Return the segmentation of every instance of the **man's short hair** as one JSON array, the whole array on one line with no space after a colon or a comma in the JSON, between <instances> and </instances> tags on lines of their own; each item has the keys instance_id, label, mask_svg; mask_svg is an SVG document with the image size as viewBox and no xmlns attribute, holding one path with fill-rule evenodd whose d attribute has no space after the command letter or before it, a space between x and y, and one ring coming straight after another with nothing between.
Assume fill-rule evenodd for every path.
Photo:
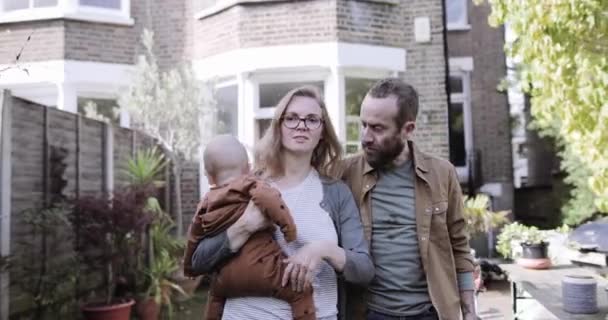
<instances>
[{"instance_id":1,"label":"man's short hair","mask_svg":"<svg viewBox=\"0 0 608 320\"><path fill-rule=\"evenodd\" d=\"M368 95L374 98L385 98L393 95L397 97L397 102L398 112L395 121L399 129L408 121L415 121L418 111L419 103L418 98L418 94L414 88L399 78L387 78L377 81L368 92Z\"/></svg>"}]
</instances>

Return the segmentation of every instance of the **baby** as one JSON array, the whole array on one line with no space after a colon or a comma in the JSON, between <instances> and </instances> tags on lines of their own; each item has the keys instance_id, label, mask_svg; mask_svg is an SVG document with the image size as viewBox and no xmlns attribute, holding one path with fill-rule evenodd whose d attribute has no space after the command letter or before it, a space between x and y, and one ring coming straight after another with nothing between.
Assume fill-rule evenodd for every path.
<instances>
[{"instance_id":1,"label":"baby","mask_svg":"<svg viewBox=\"0 0 608 320\"><path fill-rule=\"evenodd\" d=\"M206 174L212 187L199 204L188 232L188 241L184 260L184 273L188 276L197 276L191 265L192 256L200 240L206 237L215 235L225 230L241 217L250 200L254 203L269 220L280 227L286 241L290 242L296 239L296 227L290 213L279 192L258 178L250 174L248 158L245 148L237 139L229 135L221 135L214 138L207 146L204 153L204 162ZM282 287L281 282L285 267L283 261L286 257L273 237L274 229L267 229L253 234L236 255L226 262L215 275L211 283L206 313L206 320L221 320L225 299L232 297L257 296L268 296L287 301L291 306L294 319L311 320L316 319L311 287L301 292L293 291L290 286Z\"/></svg>"}]
</instances>

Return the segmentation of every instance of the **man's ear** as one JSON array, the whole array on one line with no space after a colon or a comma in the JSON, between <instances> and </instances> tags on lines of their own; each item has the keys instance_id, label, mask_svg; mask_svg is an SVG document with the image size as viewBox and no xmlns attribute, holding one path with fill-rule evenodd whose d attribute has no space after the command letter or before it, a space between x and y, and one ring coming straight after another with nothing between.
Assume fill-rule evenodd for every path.
<instances>
[{"instance_id":1,"label":"man's ear","mask_svg":"<svg viewBox=\"0 0 608 320\"><path fill-rule=\"evenodd\" d=\"M407 123L406 121L405 127L408 134L409 135L411 135L415 129L416 127L415 121L408 121Z\"/></svg>"},{"instance_id":2,"label":"man's ear","mask_svg":"<svg viewBox=\"0 0 608 320\"><path fill-rule=\"evenodd\" d=\"M401 129L401 133L404 137L409 138L410 135L412 134L416 127L416 125L414 121L408 121L406 122L405 122Z\"/></svg>"}]
</instances>

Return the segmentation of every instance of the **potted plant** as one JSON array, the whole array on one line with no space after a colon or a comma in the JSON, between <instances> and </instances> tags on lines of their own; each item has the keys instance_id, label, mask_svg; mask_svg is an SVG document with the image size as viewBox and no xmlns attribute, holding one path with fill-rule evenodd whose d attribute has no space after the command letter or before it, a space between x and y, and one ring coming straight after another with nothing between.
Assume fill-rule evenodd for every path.
<instances>
[{"instance_id":1,"label":"potted plant","mask_svg":"<svg viewBox=\"0 0 608 320\"><path fill-rule=\"evenodd\" d=\"M167 250L161 250L155 256L150 269L145 272L149 279L149 284L147 292L147 299L142 303L140 303L141 309L137 311L142 320L153 320L158 319L161 306L167 306L169 319L171 319L173 314L173 291L185 296L188 296L179 285L171 280L170 275L179 268L177 261Z\"/></svg>"},{"instance_id":2,"label":"potted plant","mask_svg":"<svg viewBox=\"0 0 608 320\"><path fill-rule=\"evenodd\" d=\"M173 313L172 307L173 293L175 291L185 296L187 296L182 287L171 279L171 275L179 269L179 265L177 256L183 251L182 241L171 235L174 224L171 218L161 210L160 206L155 198L149 198L148 207L155 213L155 217L149 229L149 241L150 249L149 266L144 270L148 280L146 292L144 298L139 301L136 308L139 318L149 320L158 319L161 306L167 306L169 318L171 318Z\"/></svg>"},{"instance_id":3,"label":"potted plant","mask_svg":"<svg viewBox=\"0 0 608 320\"><path fill-rule=\"evenodd\" d=\"M132 298L137 286L137 273L141 270L142 246L144 233L152 218L152 214L146 208L146 201L150 191L144 188L134 188L130 187L118 191L111 195L99 196L88 196L77 199L74 203L71 219L77 239L75 249L83 264L89 268L89 273L97 271L103 274L102 286L104 291L103 299L88 303L81 308L86 319L129 319L131 308L134 303Z\"/></svg>"},{"instance_id":4,"label":"potted plant","mask_svg":"<svg viewBox=\"0 0 608 320\"><path fill-rule=\"evenodd\" d=\"M500 211L496 212L489 209L490 205L490 198L484 194L479 194L473 197L464 197L464 215L467 230L471 238L471 245L477 253L485 256L484 252L489 254L490 249L493 248L493 244L488 244L488 237L493 240L491 233L494 229L504 224L508 221L507 215L509 214L509 211Z\"/></svg>"},{"instance_id":5,"label":"potted plant","mask_svg":"<svg viewBox=\"0 0 608 320\"><path fill-rule=\"evenodd\" d=\"M183 242L174 235L175 224L171 218L162 208L156 196L150 195L146 200L145 208L154 215L146 231L146 265L143 272L146 276L143 295L138 297L135 309L139 319L158 319L161 309L163 305L168 307L169 318L172 316L172 301L174 291L186 295L181 286L171 280L171 275L179 270L179 263L183 249ZM129 179L132 186L140 188L148 188L157 192L165 183L161 177L167 165L166 157L155 147L139 151L128 160L124 172L125 176Z\"/></svg>"},{"instance_id":6,"label":"potted plant","mask_svg":"<svg viewBox=\"0 0 608 320\"><path fill-rule=\"evenodd\" d=\"M504 227L498 236L497 251L506 258L517 258L517 263L527 268L536 269L545 269L550 267L551 263L548 257L548 244L546 241L546 235L540 230L533 226L527 226L514 222ZM513 247L514 242L520 246L520 250L516 252Z\"/></svg>"}]
</instances>

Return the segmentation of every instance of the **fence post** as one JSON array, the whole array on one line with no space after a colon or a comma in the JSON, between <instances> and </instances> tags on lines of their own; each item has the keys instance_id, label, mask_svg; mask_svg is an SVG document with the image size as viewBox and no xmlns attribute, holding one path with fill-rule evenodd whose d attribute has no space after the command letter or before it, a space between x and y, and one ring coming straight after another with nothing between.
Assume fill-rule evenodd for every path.
<instances>
[{"instance_id":1,"label":"fence post","mask_svg":"<svg viewBox=\"0 0 608 320\"><path fill-rule=\"evenodd\" d=\"M11 202L11 132L12 128L11 101L11 94L7 89L0 92L0 191L0 257L5 258L10 254L10 248ZM9 291L10 283L8 270L0 270L0 320L9 320L9 315L10 293Z\"/></svg>"},{"instance_id":2,"label":"fence post","mask_svg":"<svg viewBox=\"0 0 608 320\"><path fill-rule=\"evenodd\" d=\"M104 178L103 176L104 182L104 192L111 196L114 189L114 142L113 129L112 125L108 123L104 123L104 143L103 148L104 148L102 153L104 158L103 160L104 170L103 168Z\"/></svg>"}]
</instances>

